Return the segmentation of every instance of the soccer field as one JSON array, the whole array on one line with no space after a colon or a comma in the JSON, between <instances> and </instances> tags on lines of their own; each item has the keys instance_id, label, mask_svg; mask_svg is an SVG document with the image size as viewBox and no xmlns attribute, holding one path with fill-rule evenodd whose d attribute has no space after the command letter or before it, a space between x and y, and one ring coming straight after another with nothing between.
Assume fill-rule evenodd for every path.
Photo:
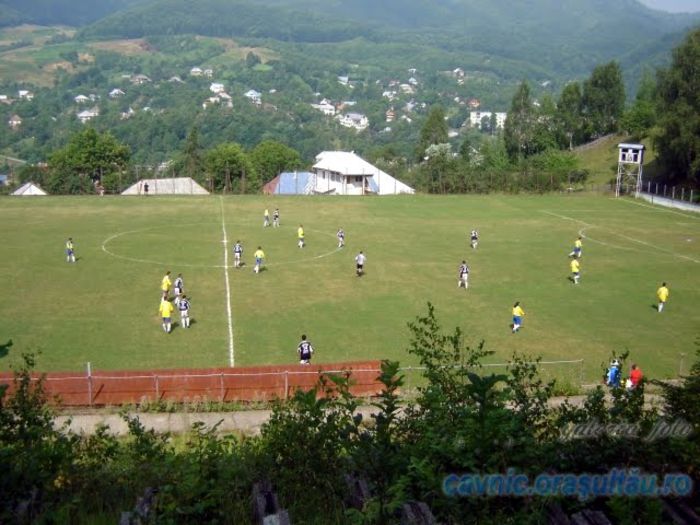
<instances>
[{"instance_id":1,"label":"soccer field","mask_svg":"<svg viewBox=\"0 0 700 525\"><path fill-rule=\"evenodd\" d=\"M3 256L0 260L4 286L0 310L0 345L13 344L0 354L0 370L20 362L21 352L42 352L38 362L40 370L84 370L87 361L96 369L134 369L295 363L298 338L305 332L316 348L315 362L386 358L417 364L406 352L409 333L405 323L426 312L426 301L433 302L444 330L462 327L470 344L485 339L487 348L496 352L488 361L503 362L515 351L554 360L584 359L585 380L598 380L600 366L612 352L627 350L648 376L671 377L677 375L681 352L688 368L700 330L700 216L601 196L408 196L373 198L236 196L131 198L114 197L1 198L0 207ZM166 270L184 275L186 293L192 298L192 328L163 333L158 315L160 281ZM569 282L569 253L579 232L585 236L579 286ZM245 268L225 268L225 247L240 239L245 247ZM527 313L520 334L510 333L511 306L518 299ZM666 280L672 293L663 314L655 312L655 289ZM471 266L469 291L457 288L457 270L462 258ZM251 255L260 244L268 257L265 272L254 275ZM262 228L264 208L281 210L281 228ZM360 249L367 255L366 275L358 279L354 273L354 257ZM78 263L67 264L62 250L68 236L74 239ZM479 249L470 250L468 234L473 227L481 232ZM296 247L296 228L303 223L308 247ZM335 233L340 226L346 231L346 248L337 249Z\"/></svg>"}]
</instances>

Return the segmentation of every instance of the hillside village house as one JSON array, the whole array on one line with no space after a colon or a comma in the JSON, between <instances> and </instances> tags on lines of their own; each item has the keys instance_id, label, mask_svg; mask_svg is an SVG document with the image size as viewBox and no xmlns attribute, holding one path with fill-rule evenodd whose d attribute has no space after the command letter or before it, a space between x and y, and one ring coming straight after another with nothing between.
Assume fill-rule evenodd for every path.
<instances>
[{"instance_id":1,"label":"hillside village house","mask_svg":"<svg viewBox=\"0 0 700 525\"><path fill-rule=\"evenodd\" d=\"M18 98L22 100L26 100L29 101L33 100L34 96L34 95L31 91L25 90L18 90Z\"/></svg>"},{"instance_id":2,"label":"hillside village house","mask_svg":"<svg viewBox=\"0 0 700 525\"><path fill-rule=\"evenodd\" d=\"M93 118L99 116L99 108L93 108L91 109L82 111L77 114L78 119L84 124L91 120Z\"/></svg>"},{"instance_id":3,"label":"hillside village house","mask_svg":"<svg viewBox=\"0 0 700 525\"><path fill-rule=\"evenodd\" d=\"M320 111L327 116L334 116L336 112L335 106L328 100L324 98L317 104L311 104L311 107Z\"/></svg>"},{"instance_id":4,"label":"hillside village house","mask_svg":"<svg viewBox=\"0 0 700 525\"><path fill-rule=\"evenodd\" d=\"M190 71L190 76L198 77L203 75L203 71L201 68L197 67L193 67Z\"/></svg>"},{"instance_id":5,"label":"hillside village house","mask_svg":"<svg viewBox=\"0 0 700 525\"><path fill-rule=\"evenodd\" d=\"M125 95L124 91L118 88L114 88L109 92L108 96L113 99Z\"/></svg>"},{"instance_id":6,"label":"hillside village house","mask_svg":"<svg viewBox=\"0 0 700 525\"><path fill-rule=\"evenodd\" d=\"M480 106L480 100L476 98L470 98L467 102L468 107L472 110L477 110Z\"/></svg>"},{"instance_id":7,"label":"hillside village house","mask_svg":"<svg viewBox=\"0 0 700 525\"><path fill-rule=\"evenodd\" d=\"M14 130L20 127L22 123L22 119L17 115L15 114L16 115L12 115L8 121L8 124L10 128Z\"/></svg>"},{"instance_id":8,"label":"hillside village house","mask_svg":"<svg viewBox=\"0 0 700 525\"><path fill-rule=\"evenodd\" d=\"M492 112L484 111L471 111L469 118L469 123L471 127L475 127L481 129L483 119L486 118L491 119L493 114ZM503 129L504 127L507 116L507 112L495 112L496 120L496 129Z\"/></svg>"},{"instance_id":9,"label":"hillside village house","mask_svg":"<svg viewBox=\"0 0 700 525\"><path fill-rule=\"evenodd\" d=\"M225 87L223 83L213 82L215 83L211 83L209 88L211 92L212 92L217 94L225 91Z\"/></svg>"},{"instance_id":10,"label":"hillside village house","mask_svg":"<svg viewBox=\"0 0 700 525\"><path fill-rule=\"evenodd\" d=\"M130 79L133 84L137 85L141 85L152 82L151 81L151 79L147 76L142 74L138 74L136 75L132 75Z\"/></svg>"},{"instance_id":11,"label":"hillside village house","mask_svg":"<svg viewBox=\"0 0 700 525\"><path fill-rule=\"evenodd\" d=\"M261 97L263 97L261 93L253 89L251 89L244 94L244 96L250 100L253 104L257 105L261 105L262 101Z\"/></svg>"},{"instance_id":12,"label":"hillside village house","mask_svg":"<svg viewBox=\"0 0 700 525\"><path fill-rule=\"evenodd\" d=\"M354 128L358 131L362 131L368 128L369 122L366 116L362 114L356 113L348 113L346 114L337 115L337 119L340 125L350 128Z\"/></svg>"}]
</instances>

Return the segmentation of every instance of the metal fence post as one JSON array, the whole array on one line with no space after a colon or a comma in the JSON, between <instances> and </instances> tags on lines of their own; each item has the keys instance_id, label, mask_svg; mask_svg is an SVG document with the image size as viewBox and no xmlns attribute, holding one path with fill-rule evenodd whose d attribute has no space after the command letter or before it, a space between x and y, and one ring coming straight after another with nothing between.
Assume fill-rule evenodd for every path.
<instances>
[{"instance_id":1,"label":"metal fence post","mask_svg":"<svg viewBox=\"0 0 700 525\"><path fill-rule=\"evenodd\" d=\"M88 394L88 402L89 406L92 406L93 402L93 386L92 382L91 363L87 362L87 372Z\"/></svg>"},{"instance_id":2,"label":"metal fence post","mask_svg":"<svg viewBox=\"0 0 700 525\"><path fill-rule=\"evenodd\" d=\"M694 191L691 187L690 194L689 202L692 203L693 203L693 195Z\"/></svg>"},{"instance_id":3,"label":"metal fence post","mask_svg":"<svg viewBox=\"0 0 700 525\"><path fill-rule=\"evenodd\" d=\"M159 379L157 375L154 375L155 398L155 402L159 401L160 396L159 383Z\"/></svg>"},{"instance_id":4,"label":"metal fence post","mask_svg":"<svg viewBox=\"0 0 700 525\"><path fill-rule=\"evenodd\" d=\"M224 375L222 372L220 375L220 391L221 389L220 401L223 402L225 398L224 381Z\"/></svg>"},{"instance_id":5,"label":"metal fence post","mask_svg":"<svg viewBox=\"0 0 700 525\"><path fill-rule=\"evenodd\" d=\"M672 187L672 194L671 199L675 199L675 193L676 187L674 187L676 186Z\"/></svg>"},{"instance_id":6,"label":"metal fence post","mask_svg":"<svg viewBox=\"0 0 700 525\"><path fill-rule=\"evenodd\" d=\"M284 379L285 389L284 398L285 400L288 399L289 387L289 381L288 377L289 371L287 370L285 370L284 375L285 373Z\"/></svg>"},{"instance_id":7,"label":"metal fence post","mask_svg":"<svg viewBox=\"0 0 700 525\"><path fill-rule=\"evenodd\" d=\"M683 202L684 198L685 192L685 187L682 187L681 199Z\"/></svg>"},{"instance_id":8,"label":"metal fence post","mask_svg":"<svg viewBox=\"0 0 700 525\"><path fill-rule=\"evenodd\" d=\"M680 353L679 372L679 377L683 377L684 361L685 353Z\"/></svg>"}]
</instances>

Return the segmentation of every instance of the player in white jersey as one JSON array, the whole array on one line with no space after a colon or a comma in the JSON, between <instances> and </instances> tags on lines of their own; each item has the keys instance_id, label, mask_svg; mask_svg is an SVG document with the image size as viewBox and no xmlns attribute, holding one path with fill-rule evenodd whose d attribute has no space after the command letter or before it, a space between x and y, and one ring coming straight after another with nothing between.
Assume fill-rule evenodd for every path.
<instances>
[{"instance_id":1,"label":"player in white jersey","mask_svg":"<svg viewBox=\"0 0 700 525\"><path fill-rule=\"evenodd\" d=\"M234 256L234 268L240 268L241 266L241 261L243 250L242 244L241 244L240 240L237 240L233 248Z\"/></svg>"},{"instance_id":2,"label":"player in white jersey","mask_svg":"<svg viewBox=\"0 0 700 525\"><path fill-rule=\"evenodd\" d=\"M190 328L190 319L189 315L190 305L190 301L184 293L177 304L178 309L180 313L181 319L181 323L184 328Z\"/></svg>"},{"instance_id":3,"label":"player in white jersey","mask_svg":"<svg viewBox=\"0 0 700 525\"><path fill-rule=\"evenodd\" d=\"M468 265L464 259L459 268L458 288L464 286L465 290L468 289L468 279L470 270Z\"/></svg>"},{"instance_id":4,"label":"player in white jersey","mask_svg":"<svg viewBox=\"0 0 700 525\"><path fill-rule=\"evenodd\" d=\"M297 349L300 360L300 364L309 365L314 350L311 344L307 339L306 335L301 335L301 341L299 344Z\"/></svg>"},{"instance_id":5,"label":"player in white jersey","mask_svg":"<svg viewBox=\"0 0 700 525\"><path fill-rule=\"evenodd\" d=\"M366 256L364 255L362 251L360 251L358 255L355 257L356 267L356 275L359 277L363 275L364 273L364 264L366 260Z\"/></svg>"},{"instance_id":6,"label":"player in white jersey","mask_svg":"<svg viewBox=\"0 0 700 525\"><path fill-rule=\"evenodd\" d=\"M181 299L181 297L184 293L184 281L180 272L174 282L175 305L178 306Z\"/></svg>"},{"instance_id":7,"label":"player in white jersey","mask_svg":"<svg viewBox=\"0 0 700 525\"><path fill-rule=\"evenodd\" d=\"M478 245L478 239L479 235L477 230L472 230L470 236L470 244L473 249L476 249Z\"/></svg>"},{"instance_id":8,"label":"player in white jersey","mask_svg":"<svg viewBox=\"0 0 700 525\"><path fill-rule=\"evenodd\" d=\"M338 241L338 248L340 248L344 247L345 243L345 233L344 231L341 227L336 234Z\"/></svg>"},{"instance_id":9,"label":"player in white jersey","mask_svg":"<svg viewBox=\"0 0 700 525\"><path fill-rule=\"evenodd\" d=\"M280 213L278 208L274 208L276 209L273 212L272 218L273 220L273 227L279 227L280 225Z\"/></svg>"}]
</instances>

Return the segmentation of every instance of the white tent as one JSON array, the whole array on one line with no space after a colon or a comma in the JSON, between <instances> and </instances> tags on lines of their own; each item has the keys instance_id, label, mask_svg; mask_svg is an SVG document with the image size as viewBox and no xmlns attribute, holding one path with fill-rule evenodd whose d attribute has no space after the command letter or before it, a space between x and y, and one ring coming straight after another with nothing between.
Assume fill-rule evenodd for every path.
<instances>
[{"instance_id":1,"label":"white tent","mask_svg":"<svg viewBox=\"0 0 700 525\"><path fill-rule=\"evenodd\" d=\"M36 184L32 182L27 182L10 194L16 196L45 196L49 194L43 190Z\"/></svg>"},{"instance_id":2,"label":"white tent","mask_svg":"<svg viewBox=\"0 0 700 525\"><path fill-rule=\"evenodd\" d=\"M134 184L122 192L122 195L146 195L146 185L148 185L148 195L207 195L210 193L190 177L181 177L177 178L143 179Z\"/></svg>"}]
</instances>

